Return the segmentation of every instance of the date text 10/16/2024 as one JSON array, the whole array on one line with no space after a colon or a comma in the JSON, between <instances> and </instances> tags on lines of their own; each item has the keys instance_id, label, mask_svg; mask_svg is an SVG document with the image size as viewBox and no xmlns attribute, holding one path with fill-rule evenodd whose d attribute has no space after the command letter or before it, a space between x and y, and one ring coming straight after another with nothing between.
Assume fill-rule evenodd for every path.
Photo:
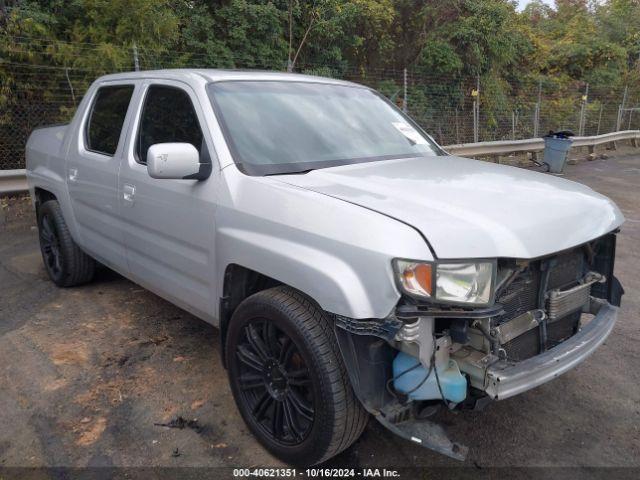
<instances>
[{"instance_id":1,"label":"date text 10/16/2024","mask_svg":"<svg viewBox=\"0 0 640 480\"><path fill-rule=\"evenodd\" d=\"M244 469L233 469L233 476L237 478L259 477L288 478L298 478L302 477L317 478L400 478L400 473L396 470L381 468L344 469L338 468L310 468L302 470L298 470L294 468L266 468Z\"/></svg>"}]
</instances>

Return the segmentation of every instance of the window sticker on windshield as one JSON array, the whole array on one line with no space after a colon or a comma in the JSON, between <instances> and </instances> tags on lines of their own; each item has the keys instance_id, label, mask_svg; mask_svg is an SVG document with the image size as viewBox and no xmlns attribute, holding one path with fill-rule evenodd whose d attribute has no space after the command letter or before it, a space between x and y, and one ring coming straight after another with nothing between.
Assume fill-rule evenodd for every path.
<instances>
[{"instance_id":1,"label":"window sticker on windshield","mask_svg":"<svg viewBox=\"0 0 640 480\"><path fill-rule=\"evenodd\" d=\"M410 124L403 122L392 122L393 126L406 137L414 144L427 144L427 142L421 134L414 128Z\"/></svg>"}]
</instances>

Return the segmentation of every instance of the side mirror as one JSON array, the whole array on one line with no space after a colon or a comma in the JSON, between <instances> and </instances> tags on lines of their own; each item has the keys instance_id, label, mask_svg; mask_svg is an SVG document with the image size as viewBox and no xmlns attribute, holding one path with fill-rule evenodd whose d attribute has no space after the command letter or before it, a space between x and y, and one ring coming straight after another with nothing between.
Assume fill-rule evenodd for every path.
<instances>
[{"instance_id":1,"label":"side mirror","mask_svg":"<svg viewBox=\"0 0 640 480\"><path fill-rule=\"evenodd\" d=\"M147 152L147 169L149 174L152 178L163 179L188 179L203 180L209 177L211 172L211 163L200 163L200 155L197 149L191 143L159 143L151 146Z\"/></svg>"}]
</instances>

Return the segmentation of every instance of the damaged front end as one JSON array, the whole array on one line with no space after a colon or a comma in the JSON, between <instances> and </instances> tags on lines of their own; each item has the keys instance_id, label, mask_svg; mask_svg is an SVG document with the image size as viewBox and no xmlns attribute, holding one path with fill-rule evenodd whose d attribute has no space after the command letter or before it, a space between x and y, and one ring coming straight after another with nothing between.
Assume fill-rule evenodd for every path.
<instances>
[{"instance_id":1,"label":"damaged front end","mask_svg":"<svg viewBox=\"0 0 640 480\"><path fill-rule=\"evenodd\" d=\"M443 427L427 418L439 404L451 409L480 408L492 401L508 398L547 382L579 364L605 340L614 326L623 289L613 274L616 237L614 232L576 248L535 260L498 259L492 301L481 307L464 307L420 301L404 295L394 313L386 319L358 320L335 315L336 334L355 392L365 407L385 426L400 436L451 457L464 460L467 447L450 439Z\"/></svg>"}]
</instances>

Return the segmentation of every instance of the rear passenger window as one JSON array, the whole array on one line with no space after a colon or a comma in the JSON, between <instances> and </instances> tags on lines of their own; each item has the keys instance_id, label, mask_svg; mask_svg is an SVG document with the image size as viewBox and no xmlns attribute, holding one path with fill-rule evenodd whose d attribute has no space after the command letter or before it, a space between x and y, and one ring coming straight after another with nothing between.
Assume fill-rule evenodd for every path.
<instances>
[{"instance_id":1,"label":"rear passenger window","mask_svg":"<svg viewBox=\"0 0 640 480\"><path fill-rule=\"evenodd\" d=\"M134 85L120 85L116 86L101 87L98 91L95 98L86 130L86 149L112 156L116 151L126 114L134 88Z\"/></svg>"},{"instance_id":2,"label":"rear passenger window","mask_svg":"<svg viewBox=\"0 0 640 480\"><path fill-rule=\"evenodd\" d=\"M150 86L147 92L138 134L136 151L137 159L140 163L146 164L146 157L149 147L158 143L182 142L191 144L201 153L203 135L192 103L188 94L183 90L178 88L165 86Z\"/></svg>"}]
</instances>

